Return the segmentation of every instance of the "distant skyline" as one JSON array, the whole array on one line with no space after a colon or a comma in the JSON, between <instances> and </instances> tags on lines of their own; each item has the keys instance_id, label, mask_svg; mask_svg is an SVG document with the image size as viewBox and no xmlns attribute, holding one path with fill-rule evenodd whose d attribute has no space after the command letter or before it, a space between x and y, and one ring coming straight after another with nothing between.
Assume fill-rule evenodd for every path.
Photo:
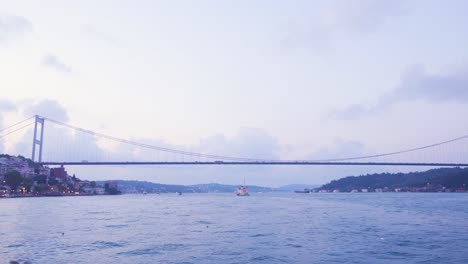
<instances>
[{"instance_id":1,"label":"distant skyline","mask_svg":"<svg viewBox=\"0 0 468 264\"><path fill-rule=\"evenodd\" d=\"M232 155L259 158L312 159L381 153L419 146L467 134L468 126L463 117L468 115L468 30L468 1L381 1L377 0L269 1L53 1L0 1L0 128L36 114L115 136L156 145L222 155ZM182 167L131 167L87 168L69 167L69 171L87 179L134 179L165 183L186 184L217 182L229 184L241 183L244 176L249 184L276 186L294 183L319 184L344 176L385 171L390 168L322 167ZM0 152L30 156L30 136L0 138ZM396 168L405 171L417 168Z\"/></svg>"}]
</instances>

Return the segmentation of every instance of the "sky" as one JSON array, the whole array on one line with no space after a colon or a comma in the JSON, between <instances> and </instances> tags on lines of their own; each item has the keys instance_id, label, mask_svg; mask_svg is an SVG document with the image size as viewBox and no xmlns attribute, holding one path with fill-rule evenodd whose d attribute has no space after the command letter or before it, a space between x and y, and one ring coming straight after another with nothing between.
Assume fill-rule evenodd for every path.
<instances>
[{"instance_id":1,"label":"sky","mask_svg":"<svg viewBox=\"0 0 468 264\"><path fill-rule=\"evenodd\" d=\"M0 0L0 128L37 114L95 131L148 144L204 153L270 159L317 159L381 153L421 146L467 134L468 124L463 118L468 115L468 30L468 1L403 1L356 0L290 1L53 1ZM386 171L391 168L373 167L192 167L69 167L69 171L84 179L132 179L166 183L187 184L213 182L240 184L245 176L247 183L268 186L277 186L294 183L319 184L344 176ZM13 135L0 139L0 152L30 156L31 129L18 136ZM103 142L81 142L82 153L91 148L112 151L121 158L139 156L134 149L116 146ZM69 131L53 132L51 128L45 149L63 155L56 135L66 138L75 136Z\"/></svg>"}]
</instances>

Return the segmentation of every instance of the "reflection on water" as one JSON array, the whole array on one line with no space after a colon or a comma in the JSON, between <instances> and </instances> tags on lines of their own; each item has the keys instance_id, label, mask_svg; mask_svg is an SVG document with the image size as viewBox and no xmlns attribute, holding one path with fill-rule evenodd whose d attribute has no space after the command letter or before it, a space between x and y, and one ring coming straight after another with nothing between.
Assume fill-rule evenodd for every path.
<instances>
[{"instance_id":1,"label":"reflection on water","mask_svg":"<svg viewBox=\"0 0 468 264\"><path fill-rule=\"evenodd\" d=\"M29 261L33 264L40 263L468 263L468 194L435 193L301 194L254 194L249 197L237 197L231 194L139 195L0 199L0 256L4 264L10 260Z\"/></svg>"}]
</instances>

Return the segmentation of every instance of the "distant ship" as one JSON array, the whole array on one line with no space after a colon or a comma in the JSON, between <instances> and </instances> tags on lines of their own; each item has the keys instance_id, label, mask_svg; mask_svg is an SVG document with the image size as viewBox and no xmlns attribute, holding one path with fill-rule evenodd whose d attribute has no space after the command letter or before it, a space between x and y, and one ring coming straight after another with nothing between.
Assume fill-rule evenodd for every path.
<instances>
[{"instance_id":1,"label":"distant ship","mask_svg":"<svg viewBox=\"0 0 468 264\"><path fill-rule=\"evenodd\" d=\"M249 196L249 192L247 187L245 186L239 186L237 190L236 191L236 195L239 196Z\"/></svg>"},{"instance_id":2,"label":"distant ship","mask_svg":"<svg viewBox=\"0 0 468 264\"><path fill-rule=\"evenodd\" d=\"M310 193L310 190L309 189L306 189L302 190L295 190L295 193Z\"/></svg>"},{"instance_id":3,"label":"distant ship","mask_svg":"<svg viewBox=\"0 0 468 264\"><path fill-rule=\"evenodd\" d=\"M249 196L249 192L247 186L245 184L245 176L244 179L244 184L238 187L236 191L236 195L239 196Z\"/></svg>"}]
</instances>

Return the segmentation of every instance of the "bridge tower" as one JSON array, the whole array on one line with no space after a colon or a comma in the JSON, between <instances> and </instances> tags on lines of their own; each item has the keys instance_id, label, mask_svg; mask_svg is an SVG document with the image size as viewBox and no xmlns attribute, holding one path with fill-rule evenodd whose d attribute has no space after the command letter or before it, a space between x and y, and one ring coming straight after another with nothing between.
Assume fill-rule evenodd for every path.
<instances>
[{"instance_id":1,"label":"bridge tower","mask_svg":"<svg viewBox=\"0 0 468 264\"><path fill-rule=\"evenodd\" d=\"M37 144L39 149L38 162L42 162L42 157L43 141L44 129L45 119L39 116L40 115L35 115L35 121L33 137L32 154L31 159L32 157L32 161L35 161L36 151L36 146ZM38 124L40 124L40 133L38 133ZM39 135L39 140L38 138Z\"/></svg>"}]
</instances>

